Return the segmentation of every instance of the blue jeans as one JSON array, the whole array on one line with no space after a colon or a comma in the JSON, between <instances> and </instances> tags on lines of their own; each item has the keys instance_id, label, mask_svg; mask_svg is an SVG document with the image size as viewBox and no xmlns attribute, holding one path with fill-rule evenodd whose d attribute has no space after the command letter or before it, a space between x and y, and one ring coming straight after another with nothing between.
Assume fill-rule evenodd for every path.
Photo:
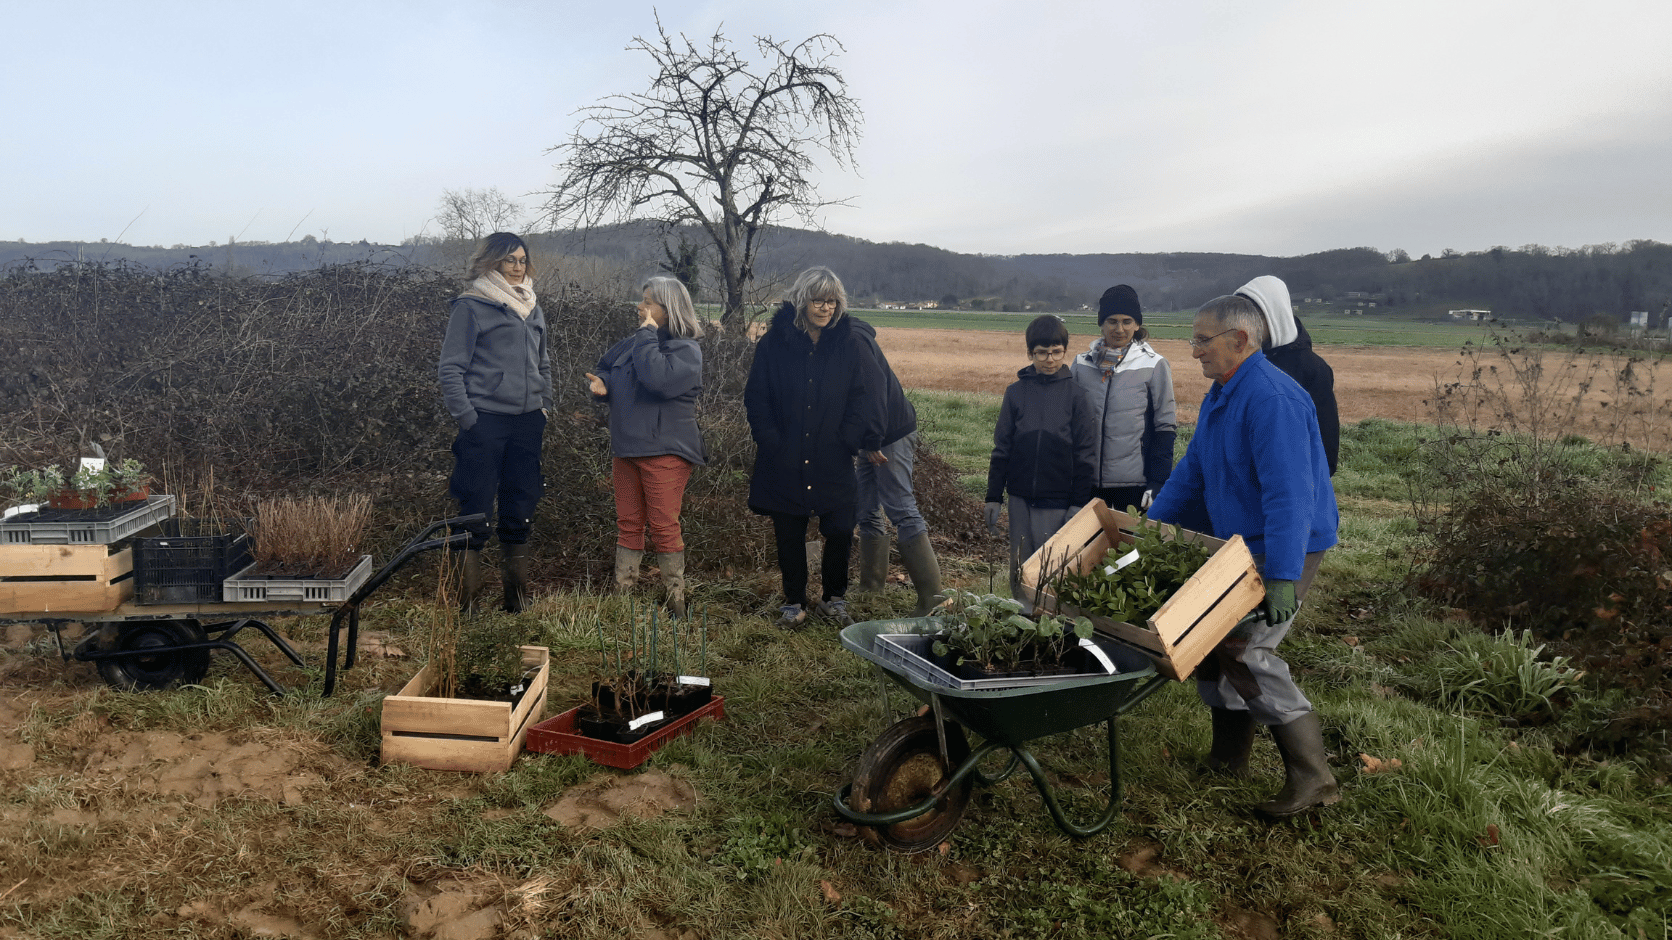
<instances>
[{"instance_id":1,"label":"blue jeans","mask_svg":"<svg viewBox=\"0 0 1672 940\"><path fill-rule=\"evenodd\" d=\"M898 542L903 544L927 531L927 526L918 508L913 491L912 480L918 434L914 431L898 441L883 447L880 452L887 458L887 463L875 466L863 453L856 458L857 486L857 512L861 537L887 537L887 522L891 521L897 529Z\"/></svg>"},{"instance_id":2,"label":"blue jeans","mask_svg":"<svg viewBox=\"0 0 1672 940\"><path fill-rule=\"evenodd\" d=\"M478 420L469 431L460 431L451 448L456 461L448 492L459 504L461 514L482 513L492 522L497 501L497 534L501 544L523 544L529 539L536 505L544 490L540 459L546 416L538 410L518 415L502 415L478 411ZM470 526L472 536L468 548L480 550L488 541L488 523Z\"/></svg>"}]
</instances>

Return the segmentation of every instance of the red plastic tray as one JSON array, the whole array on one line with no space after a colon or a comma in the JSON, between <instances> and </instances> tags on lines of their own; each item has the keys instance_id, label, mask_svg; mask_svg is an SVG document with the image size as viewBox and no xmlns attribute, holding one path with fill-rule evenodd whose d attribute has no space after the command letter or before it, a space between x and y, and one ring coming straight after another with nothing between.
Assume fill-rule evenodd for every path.
<instances>
[{"instance_id":1,"label":"red plastic tray","mask_svg":"<svg viewBox=\"0 0 1672 940\"><path fill-rule=\"evenodd\" d=\"M576 733L576 720L580 706L532 726L528 731L524 746L526 750L544 753L565 754L583 754L596 763L620 769L632 769L642 764L667 741L693 732L697 722L704 718L724 718L724 698L716 695L708 703L631 744L624 744L596 739Z\"/></svg>"}]
</instances>

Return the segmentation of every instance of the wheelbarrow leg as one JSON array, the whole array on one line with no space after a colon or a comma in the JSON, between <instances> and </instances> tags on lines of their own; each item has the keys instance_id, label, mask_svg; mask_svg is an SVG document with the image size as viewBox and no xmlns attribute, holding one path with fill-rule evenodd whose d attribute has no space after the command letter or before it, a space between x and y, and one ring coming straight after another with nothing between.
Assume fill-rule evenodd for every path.
<instances>
[{"instance_id":1,"label":"wheelbarrow leg","mask_svg":"<svg viewBox=\"0 0 1672 940\"><path fill-rule=\"evenodd\" d=\"M1068 819L1056 798L1050 783L1035 757L1025 748L1018 746L1013 748L1013 753L1027 769L1052 818L1062 831L1075 838L1087 838L1101 832L1115 819L1122 801L1122 785L1120 780L1117 718L1111 716L1106 722L1109 756L1110 797L1107 805L1097 819L1088 826L1077 825Z\"/></svg>"}]
</instances>

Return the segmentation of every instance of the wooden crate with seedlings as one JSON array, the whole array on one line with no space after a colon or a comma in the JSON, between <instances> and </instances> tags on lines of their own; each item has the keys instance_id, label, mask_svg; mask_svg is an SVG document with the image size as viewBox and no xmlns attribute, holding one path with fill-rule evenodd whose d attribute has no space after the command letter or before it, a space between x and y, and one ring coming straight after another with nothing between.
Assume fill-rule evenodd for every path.
<instances>
[{"instance_id":1,"label":"wooden crate with seedlings","mask_svg":"<svg viewBox=\"0 0 1672 940\"><path fill-rule=\"evenodd\" d=\"M506 771L523 748L528 729L544 718L550 666L547 647L521 646L524 667L539 667L518 703L438 697L432 694L435 686L434 668L428 664L395 695L384 698L381 722L382 739L381 758L384 763L405 763L429 769L486 773Z\"/></svg>"},{"instance_id":2,"label":"wooden crate with seedlings","mask_svg":"<svg viewBox=\"0 0 1672 940\"><path fill-rule=\"evenodd\" d=\"M0 544L0 615L27 613L100 613L113 610L134 596L132 550L126 548L113 552L108 544L78 545Z\"/></svg>"},{"instance_id":3,"label":"wooden crate with seedlings","mask_svg":"<svg viewBox=\"0 0 1672 940\"><path fill-rule=\"evenodd\" d=\"M1098 633L1140 649L1154 660L1157 670L1176 680L1184 681L1249 611L1264 599L1264 586L1251 554L1239 535L1226 540L1178 528L1171 537L1197 539L1214 553L1145 624L1122 623L1108 617L1090 616ZM1064 569L1083 574L1101 562L1110 548L1132 542L1141 520L1093 500L1069 521L1022 566L1023 587L1041 610L1056 611L1059 605L1052 591L1053 579ZM1080 613L1065 604L1063 613Z\"/></svg>"}]
</instances>

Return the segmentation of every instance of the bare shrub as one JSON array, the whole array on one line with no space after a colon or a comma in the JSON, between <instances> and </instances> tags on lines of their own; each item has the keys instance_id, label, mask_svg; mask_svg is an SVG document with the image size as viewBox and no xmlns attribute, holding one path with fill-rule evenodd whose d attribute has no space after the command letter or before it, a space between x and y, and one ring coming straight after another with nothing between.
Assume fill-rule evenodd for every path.
<instances>
[{"instance_id":1,"label":"bare shrub","mask_svg":"<svg viewBox=\"0 0 1672 940\"><path fill-rule=\"evenodd\" d=\"M256 505L253 527L254 544L252 552L259 573L273 575L281 574L335 576L350 570L360 557L360 543L370 518L371 500L366 495L354 495L342 498L309 497L263 500Z\"/></svg>"},{"instance_id":2,"label":"bare shrub","mask_svg":"<svg viewBox=\"0 0 1672 940\"><path fill-rule=\"evenodd\" d=\"M1672 679L1672 507L1660 497L1667 470L1664 458L1632 449L1625 440L1661 417L1653 380L1641 354L1570 349L1554 352L1505 337L1479 347L1465 347L1457 380L1440 385L1429 402L1440 433L1418 450L1424 471L1411 499L1428 546L1424 565L1412 580L1418 591L1467 612L1476 623L1493 630L1509 625L1537 629L1580 662L1598 684L1650 691ZM1598 396L1610 403L1596 442L1573 433L1581 409Z\"/></svg>"}]
</instances>

